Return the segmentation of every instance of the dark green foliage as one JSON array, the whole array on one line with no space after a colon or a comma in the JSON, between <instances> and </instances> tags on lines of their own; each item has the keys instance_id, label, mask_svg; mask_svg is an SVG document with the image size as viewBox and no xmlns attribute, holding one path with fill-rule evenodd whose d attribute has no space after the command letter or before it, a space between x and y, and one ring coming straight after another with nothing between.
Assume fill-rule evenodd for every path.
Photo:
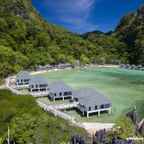
<instances>
[{"instance_id":1,"label":"dark green foliage","mask_svg":"<svg viewBox=\"0 0 144 144\"><path fill-rule=\"evenodd\" d=\"M11 73L17 72L28 63L28 61L27 57L20 53L21 52L15 51L17 52L13 51L10 47L2 46L0 46L0 70L1 68L0 74L3 78L4 77ZM4 72L3 70L4 68Z\"/></svg>"},{"instance_id":2,"label":"dark green foliage","mask_svg":"<svg viewBox=\"0 0 144 144\"><path fill-rule=\"evenodd\" d=\"M35 66L40 65L59 63L63 63L68 62L74 64L78 59L82 64L93 63L98 63L102 64L107 63L117 63L117 61L121 60L125 61L126 57L125 58L125 53L123 53L123 49L125 45L117 40L117 38L104 36L96 41L91 41L75 34L71 33L64 29L60 27L48 23L43 20L32 6L31 0L0 0L0 43L1 47L5 50L4 54L1 51L1 55L6 55L6 54L11 52L15 60L10 61L11 57L9 54L7 55L7 59L0 61L0 68L3 67L1 74L0 72L0 77L4 77L9 74L14 73L22 69L31 68L32 70ZM122 54L119 55L119 51L116 50L119 49ZM103 33L99 32L99 34L104 35Z\"/></svg>"},{"instance_id":3,"label":"dark green foliage","mask_svg":"<svg viewBox=\"0 0 144 144\"><path fill-rule=\"evenodd\" d=\"M135 65L142 64L144 65L144 6L142 6L136 11L138 12L131 13L125 16L121 19L120 24L119 24L114 32L104 33L97 31L92 32L84 34L83 37L101 46L101 50L100 55L103 54L105 55L100 57L104 58L103 59L103 61L109 62L109 61L117 59L124 63L137 64Z\"/></svg>"},{"instance_id":4,"label":"dark green foliage","mask_svg":"<svg viewBox=\"0 0 144 144\"><path fill-rule=\"evenodd\" d=\"M114 36L115 35L110 35L98 32L90 32L92 33L88 33L84 35L85 38L96 44L100 47L99 50L99 55L97 59L97 61L100 61L100 64L102 60L104 64L107 63L117 64L121 62L127 62L127 52L125 51L126 47L127 47L125 43L118 40L119 39Z\"/></svg>"},{"instance_id":5,"label":"dark green foliage","mask_svg":"<svg viewBox=\"0 0 144 144\"><path fill-rule=\"evenodd\" d=\"M6 132L7 132L8 125L10 126L11 138L15 140L16 143L21 144L25 143L46 144L58 144L63 142L67 143L73 135L77 134L85 136L86 134L84 130L70 125L67 121L64 120L42 111L37 105L34 98L30 96L16 96L10 92L6 90L1 90L0 93L0 137L3 137L3 140L6 136Z\"/></svg>"},{"instance_id":6,"label":"dark green foliage","mask_svg":"<svg viewBox=\"0 0 144 144\"><path fill-rule=\"evenodd\" d=\"M0 53L4 58L7 54L7 59L0 61L0 67L3 67L3 71L1 72L0 77L4 77L11 73L15 73L21 69L28 68L33 68L37 65L44 65L50 63L54 63L67 62L74 63L78 59L82 58L82 63L88 63L91 59L91 55L95 55L91 52L96 50L97 46L93 45L89 42L83 39L79 36L73 34L61 28L51 24L46 23L37 13L33 8L30 0L0 0L0 44L2 49L4 49L4 53L1 49ZM10 61L15 56L14 60ZM18 58L20 62L17 62Z\"/></svg>"},{"instance_id":7,"label":"dark green foliage","mask_svg":"<svg viewBox=\"0 0 144 144\"><path fill-rule=\"evenodd\" d=\"M141 6L135 13L131 13L128 15L122 18L121 22L120 23L116 29L116 34L119 39L127 44L127 48L125 50L128 54L128 58L130 63L133 64L144 64L144 31L144 6Z\"/></svg>"}]
</instances>

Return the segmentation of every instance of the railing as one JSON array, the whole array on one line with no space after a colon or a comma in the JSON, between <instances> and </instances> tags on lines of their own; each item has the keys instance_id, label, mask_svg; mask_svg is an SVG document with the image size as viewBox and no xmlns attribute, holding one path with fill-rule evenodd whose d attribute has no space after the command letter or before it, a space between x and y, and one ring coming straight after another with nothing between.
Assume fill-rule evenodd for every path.
<instances>
[{"instance_id":1,"label":"railing","mask_svg":"<svg viewBox=\"0 0 144 144\"><path fill-rule=\"evenodd\" d=\"M49 93L47 92L31 92L30 94L35 97L41 97L48 96Z\"/></svg>"},{"instance_id":2,"label":"railing","mask_svg":"<svg viewBox=\"0 0 144 144\"><path fill-rule=\"evenodd\" d=\"M80 103L76 102L74 102L70 104L64 104L54 105L52 106L56 109L68 109L78 107L76 106Z\"/></svg>"},{"instance_id":3,"label":"railing","mask_svg":"<svg viewBox=\"0 0 144 144\"><path fill-rule=\"evenodd\" d=\"M38 100L37 101L38 105L43 109L44 109L44 111L50 112L54 114L56 116L58 116L62 118L70 121L74 123L75 122L75 118L65 113L58 110L51 105L48 105Z\"/></svg>"}]
</instances>

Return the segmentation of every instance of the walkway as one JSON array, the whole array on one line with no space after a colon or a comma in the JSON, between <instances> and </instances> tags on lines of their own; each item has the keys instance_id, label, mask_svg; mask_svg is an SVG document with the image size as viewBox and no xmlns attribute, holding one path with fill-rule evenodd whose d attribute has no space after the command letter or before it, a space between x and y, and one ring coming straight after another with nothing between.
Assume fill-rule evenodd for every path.
<instances>
[{"instance_id":1,"label":"walkway","mask_svg":"<svg viewBox=\"0 0 144 144\"><path fill-rule=\"evenodd\" d=\"M37 100L38 105L45 111L53 113L55 116L58 116L66 120L68 120L72 122L73 123L75 123L75 118L63 112L62 112L55 108L56 107L52 105L48 105L44 103L39 100Z\"/></svg>"},{"instance_id":2,"label":"walkway","mask_svg":"<svg viewBox=\"0 0 144 144\"><path fill-rule=\"evenodd\" d=\"M60 110L60 109L69 108L77 106L77 103L67 104L61 104L55 105L57 104L51 105L47 104L42 101L38 100L37 101L38 105L45 111L53 113L56 116L58 116L64 119L69 121L76 126L83 128L91 135L95 134L96 131L105 129L108 130L112 129L114 125L114 123L97 123L85 122L81 123L83 122L78 122L74 116L71 116L61 111Z\"/></svg>"},{"instance_id":3,"label":"walkway","mask_svg":"<svg viewBox=\"0 0 144 144\"><path fill-rule=\"evenodd\" d=\"M11 91L13 93L17 95L26 95L29 94L23 91L20 91L16 89L15 88L11 83L11 80L15 78L13 77L9 77L5 79L5 87Z\"/></svg>"}]
</instances>

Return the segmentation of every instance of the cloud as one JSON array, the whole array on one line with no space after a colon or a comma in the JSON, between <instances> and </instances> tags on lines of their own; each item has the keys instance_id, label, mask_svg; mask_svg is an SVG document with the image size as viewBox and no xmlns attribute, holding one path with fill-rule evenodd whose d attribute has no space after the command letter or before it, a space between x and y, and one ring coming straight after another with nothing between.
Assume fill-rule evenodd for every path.
<instances>
[{"instance_id":1,"label":"cloud","mask_svg":"<svg viewBox=\"0 0 144 144\"><path fill-rule=\"evenodd\" d=\"M62 23L64 23L67 27L71 27L73 30L74 31L82 32L86 28L92 30L96 29L97 26L96 26L89 21L89 17L96 1L99 1L97 0L44 0L45 4L46 5L48 9L52 10L53 13L55 13L55 19L57 19Z\"/></svg>"}]
</instances>

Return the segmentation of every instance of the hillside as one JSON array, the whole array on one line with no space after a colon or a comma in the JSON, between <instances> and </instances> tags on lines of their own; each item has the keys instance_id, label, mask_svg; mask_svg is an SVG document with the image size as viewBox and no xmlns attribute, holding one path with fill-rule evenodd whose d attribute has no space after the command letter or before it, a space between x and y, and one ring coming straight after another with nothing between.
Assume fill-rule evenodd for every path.
<instances>
[{"instance_id":1,"label":"hillside","mask_svg":"<svg viewBox=\"0 0 144 144\"><path fill-rule=\"evenodd\" d=\"M133 64L144 64L144 6L141 6L136 12L130 13L122 18L119 23L114 32L104 33L97 31L87 33L83 35L83 37L93 42L101 45L102 47L109 48L112 50L111 47L114 49L118 50L117 51L126 63L127 62ZM122 45L123 46L118 46L118 44Z\"/></svg>"},{"instance_id":2,"label":"hillside","mask_svg":"<svg viewBox=\"0 0 144 144\"><path fill-rule=\"evenodd\" d=\"M83 64L95 62L98 63L111 63L116 61L120 59L121 57L116 49L112 50L111 49L107 49L103 48L103 44L98 44L82 37L78 35L72 33L58 26L49 23L44 20L38 13L32 5L31 0L0 0L0 68L3 71L0 71L0 77L2 78L12 73L15 73L22 69L33 68L38 65L44 65L49 63L51 64L68 62L74 64L78 59ZM119 43L117 48L121 48L121 43Z\"/></svg>"},{"instance_id":3,"label":"hillside","mask_svg":"<svg viewBox=\"0 0 144 144\"><path fill-rule=\"evenodd\" d=\"M124 42L119 40L115 35L113 32L104 33L99 31L92 31L94 32L89 32L82 35L83 38L90 41L91 43L96 44L100 47L101 51L100 53L104 55L103 57L105 62L108 63L112 63L119 64L121 61L121 63L125 63L128 62L127 51L126 53L127 46Z\"/></svg>"},{"instance_id":4,"label":"hillside","mask_svg":"<svg viewBox=\"0 0 144 144\"><path fill-rule=\"evenodd\" d=\"M136 12L130 13L122 18L119 25L117 27L115 32L117 36L119 39L127 44L127 48L126 50L128 53L128 58L131 64L144 64L144 6L141 6Z\"/></svg>"},{"instance_id":5,"label":"hillside","mask_svg":"<svg viewBox=\"0 0 144 144\"><path fill-rule=\"evenodd\" d=\"M89 62L92 58L90 60L87 58L92 56L90 55L96 55L96 51L97 45L94 45L87 41L82 39L81 37L71 33L64 29L60 27L48 23L41 18L36 10L32 6L31 0L0 0L0 69L4 69L0 73L0 77L4 77L11 73L14 73L24 68L33 68L37 65L43 65L49 63L55 63L66 62L74 63L76 59L81 59L82 62Z\"/></svg>"}]
</instances>

